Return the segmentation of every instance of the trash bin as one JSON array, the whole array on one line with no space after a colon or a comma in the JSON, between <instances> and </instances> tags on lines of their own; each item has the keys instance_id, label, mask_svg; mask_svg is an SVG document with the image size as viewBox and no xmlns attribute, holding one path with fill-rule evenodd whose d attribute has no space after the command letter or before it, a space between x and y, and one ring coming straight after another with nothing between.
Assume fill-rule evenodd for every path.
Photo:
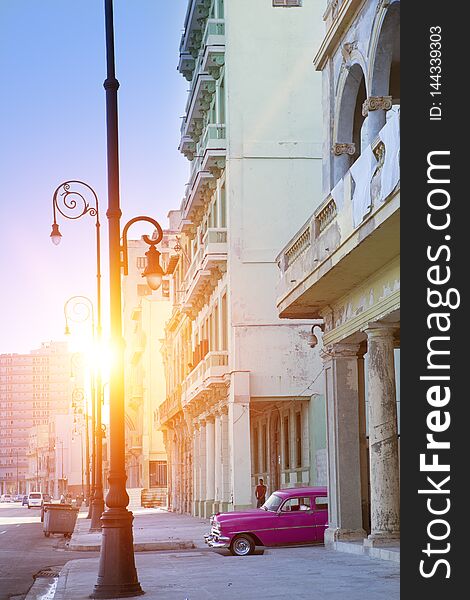
<instances>
[{"instance_id":1,"label":"trash bin","mask_svg":"<svg viewBox=\"0 0 470 600\"><path fill-rule=\"evenodd\" d=\"M44 516L43 529L45 537L49 537L51 533L58 533L70 538L73 533L79 509L67 504L55 504L44 504Z\"/></svg>"}]
</instances>

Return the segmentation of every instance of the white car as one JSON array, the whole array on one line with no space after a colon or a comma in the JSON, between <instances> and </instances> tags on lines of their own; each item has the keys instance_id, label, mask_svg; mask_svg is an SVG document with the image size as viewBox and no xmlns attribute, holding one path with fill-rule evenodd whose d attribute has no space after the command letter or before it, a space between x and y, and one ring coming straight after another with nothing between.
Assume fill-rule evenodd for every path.
<instances>
[{"instance_id":1,"label":"white car","mask_svg":"<svg viewBox=\"0 0 470 600\"><path fill-rule=\"evenodd\" d=\"M1 502L12 502L12 498L10 494L3 494L1 497Z\"/></svg>"},{"instance_id":2,"label":"white car","mask_svg":"<svg viewBox=\"0 0 470 600\"><path fill-rule=\"evenodd\" d=\"M28 497L28 509L35 507L41 508L43 504L44 500L42 492L31 492Z\"/></svg>"}]
</instances>

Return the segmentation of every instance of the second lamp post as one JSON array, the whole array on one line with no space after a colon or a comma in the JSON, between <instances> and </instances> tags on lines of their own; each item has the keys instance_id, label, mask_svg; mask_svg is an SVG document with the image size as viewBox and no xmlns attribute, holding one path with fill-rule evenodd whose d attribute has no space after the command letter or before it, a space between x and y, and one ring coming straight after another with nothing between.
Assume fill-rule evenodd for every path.
<instances>
[{"instance_id":1,"label":"second lamp post","mask_svg":"<svg viewBox=\"0 0 470 600\"><path fill-rule=\"evenodd\" d=\"M52 231L50 235L52 242L57 246L60 242L62 237L57 220L58 213L67 219L74 220L78 219L85 215L95 217L96 237L96 274L97 284L96 337L96 346L100 349L102 336L101 307L101 251L99 211L98 196L91 186L79 180L69 180L59 185L56 189L53 196L53 220ZM102 388L101 373L99 367L96 372L95 387L96 391L94 407L95 419L93 424L94 454L92 465L92 480L94 484L92 490L90 530L101 530L101 516L104 510L102 471L102 427L101 422Z\"/></svg>"}]
</instances>

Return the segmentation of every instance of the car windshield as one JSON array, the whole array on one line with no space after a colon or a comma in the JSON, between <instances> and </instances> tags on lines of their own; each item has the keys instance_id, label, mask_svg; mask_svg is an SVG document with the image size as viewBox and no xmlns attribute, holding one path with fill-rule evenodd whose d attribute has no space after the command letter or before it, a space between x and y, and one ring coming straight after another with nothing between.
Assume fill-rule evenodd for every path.
<instances>
[{"instance_id":1,"label":"car windshield","mask_svg":"<svg viewBox=\"0 0 470 600\"><path fill-rule=\"evenodd\" d=\"M278 509L282 501L282 498L274 493L273 493L263 505L262 508L265 510L270 511L277 512Z\"/></svg>"},{"instance_id":2,"label":"car windshield","mask_svg":"<svg viewBox=\"0 0 470 600\"><path fill-rule=\"evenodd\" d=\"M39 499L41 498L41 494L39 493L31 493L29 497L32 499Z\"/></svg>"}]
</instances>

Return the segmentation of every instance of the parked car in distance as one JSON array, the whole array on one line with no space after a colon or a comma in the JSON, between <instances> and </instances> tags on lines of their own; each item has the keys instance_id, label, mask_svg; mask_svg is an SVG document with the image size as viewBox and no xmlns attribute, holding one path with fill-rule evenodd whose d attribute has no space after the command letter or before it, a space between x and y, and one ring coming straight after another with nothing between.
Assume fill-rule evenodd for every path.
<instances>
[{"instance_id":1,"label":"parked car in distance","mask_svg":"<svg viewBox=\"0 0 470 600\"><path fill-rule=\"evenodd\" d=\"M46 502L50 501L50 496L41 492L31 492L28 497L28 509L35 507L41 508L42 507L44 502Z\"/></svg>"},{"instance_id":2,"label":"parked car in distance","mask_svg":"<svg viewBox=\"0 0 470 600\"><path fill-rule=\"evenodd\" d=\"M0 501L3 502L12 502L12 496L9 494L3 494L1 497Z\"/></svg>"},{"instance_id":3,"label":"parked car in distance","mask_svg":"<svg viewBox=\"0 0 470 600\"><path fill-rule=\"evenodd\" d=\"M28 505L28 495L23 495L22 498L22 506Z\"/></svg>"},{"instance_id":4,"label":"parked car in distance","mask_svg":"<svg viewBox=\"0 0 470 600\"><path fill-rule=\"evenodd\" d=\"M22 500L22 495L20 494L15 494L13 498L13 502L21 502Z\"/></svg>"},{"instance_id":5,"label":"parked car in distance","mask_svg":"<svg viewBox=\"0 0 470 600\"><path fill-rule=\"evenodd\" d=\"M232 554L238 556L245 556L253 553L256 546L274 546L294 544L304 544L323 543L328 520L328 500L326 487L303 487L278 490L272 494L261 508L246 511L221 513L217 513L211 517L211 532L205 536L205 541L211 548L229 548Z\"/></svg>"}]
</instances>

